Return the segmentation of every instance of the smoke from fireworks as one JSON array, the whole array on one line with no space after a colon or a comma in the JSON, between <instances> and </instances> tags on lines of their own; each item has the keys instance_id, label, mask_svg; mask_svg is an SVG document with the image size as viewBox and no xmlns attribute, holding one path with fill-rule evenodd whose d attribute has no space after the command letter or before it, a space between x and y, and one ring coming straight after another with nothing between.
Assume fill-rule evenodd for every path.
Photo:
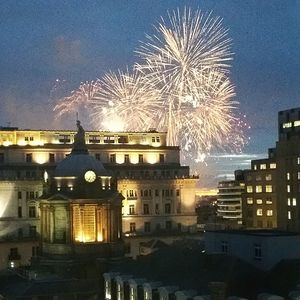
<instances>
[{"instance_id":1,"label":"smoke from fireworks","mask_svg":"<svg viewBox=\"0 0 300 300\"><path fill-rule=\"evenodd\" d=\"M197 160L203 160L206 155L214 149L233 149L240 150L246 141L243 135L243 130L247 125L236 115L238 102L233 100L235 93L228 76L229 61L232 59L230 49L231 40L228 36L228 31L222 27L222 19L185 8L182 13L178 10L168 14L168 21L162 20L155 28L155 34L146 36L146 40L136 51L141 59L140 63L135 65L133 73L125 72L109 73L94 82L88 82L81 84L78 90L72 92L70 96L62 99L55 108L59 115L72 111L77 111L79 106L90 110L95 128L105 130L145 131L154 127L161 131L167 131L167 145L180 145L186 158L192 156Z\"/></svg>"}]
</instances>

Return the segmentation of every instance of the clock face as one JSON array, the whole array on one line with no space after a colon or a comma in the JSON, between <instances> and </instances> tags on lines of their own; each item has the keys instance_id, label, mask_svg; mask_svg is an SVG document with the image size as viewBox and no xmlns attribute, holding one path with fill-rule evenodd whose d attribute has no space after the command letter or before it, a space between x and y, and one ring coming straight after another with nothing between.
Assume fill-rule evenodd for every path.
<instances>
[{"instance_id":1,"label":"clock face","mask_svg":"<svg viewBox=\"0 0 300 300\"><path fill-rule=\"evenodd\" d=\"M85 180L88 182L94 182L96 179L96 175L94 171L93 171L90 170L86 172L84 176Z\"/></svg>"}]
</instances>

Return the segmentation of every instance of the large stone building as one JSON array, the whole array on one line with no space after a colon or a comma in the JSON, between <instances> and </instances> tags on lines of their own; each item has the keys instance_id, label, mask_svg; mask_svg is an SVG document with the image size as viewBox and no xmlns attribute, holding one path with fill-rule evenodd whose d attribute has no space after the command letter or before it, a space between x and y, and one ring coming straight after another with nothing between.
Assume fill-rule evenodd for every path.
<instances>
[{"instance_id":1,"label":"large stone building","mask_svg":"<svg viewBox=\"0 0 300 300\"><path fill-rule=\"evenodd\" d=\"M276 148L270 148L268 158L259 160L253 160L251 163L251 170L247 170L245 174L245 182L246 190L243 196L243 223L248 228L277 228L292 231L300 231L300 210L299 206L300 196L300 108L291 109L279 112L278 117L279 139L276 144Z\"/></svg>"},{"instance_id":2,"label":"large stone building","mask_svg":"<svg viewBox=\"0 0 300 300\"><path fill-rule=\"evenodd\" d=\"M193 229L196 223L196 216L194 207L196 178L189 175L189 167L180 165L179 147L166 146L166 133L159 133L154 130L147 132L109 132L89 131L85 132L85 140L89 154L99 161L108 172L107 176L115 178L110 184L116 184L118 190L124 197L122 212L123 232L127 235L145 235L160 232L189 231ZM0 184L1 188L0 195L0 228L1 238L33 237L40 234L39 228L40 212L37 199L44 193L45 181L55 176L55 167L70 154L76 131L62 130L20 130L12 127L6 128L1 127L0 132ZM72 190L73 180L69 179L67 185ZM57 180L57 189L63 183ZM47 206L43 199L41 207ZM11 249L6 249L7 254Z\"/></svg>"}]
</instances>

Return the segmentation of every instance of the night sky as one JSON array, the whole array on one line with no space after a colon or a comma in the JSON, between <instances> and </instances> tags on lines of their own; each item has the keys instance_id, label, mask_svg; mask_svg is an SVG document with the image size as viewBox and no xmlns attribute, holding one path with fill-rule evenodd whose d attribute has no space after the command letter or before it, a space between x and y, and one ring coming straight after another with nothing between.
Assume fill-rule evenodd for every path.
<instances>
[{"instance_id":1,"label":"night sky","mask_svg":"<svg viewBox=\"0 0 300 300\"><path fill-rule=\"evenodd\" d=\"M235 85L241 113L247 114L247 119L252 128L248 133L251 139L250 143L245 149L245 156L238 158L237 167L245 167L243 161L258 157L256 154L266 154L269 147L273 147L277 138L277 111L300 106L300 54L300 1L254 0L209 0L202 1L164 0L156 1L152 0L66 1L61 0L57 1L13 1L8 0L0 2L0 126L8 125L35 129L44 128L74 129L72 118L54 122L52 110L54 105L53 88L57 79L64 80L64 89L75 89L81 81L96 79L110 70L125 69L138 60L134 52L146 33L153 33L153 25L170 10L186 7L198 8L205 12L213 11L213 16L222 16L224 26L229 28L229 35L233 40L232 49L234 53L230 77ZM232 167L234 158L223 157L221 167L212 167L216 174L226 174L226 161Z\"/></svg>"}]
</instances>

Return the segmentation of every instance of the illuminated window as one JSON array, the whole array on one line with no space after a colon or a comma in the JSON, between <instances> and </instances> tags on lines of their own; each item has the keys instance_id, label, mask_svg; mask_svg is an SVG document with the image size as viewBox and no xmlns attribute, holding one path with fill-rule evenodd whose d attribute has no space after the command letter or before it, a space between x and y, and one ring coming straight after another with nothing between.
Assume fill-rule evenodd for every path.
<instances>
[{"instance_id":1,"label":"illuminated window","mask_svg":"<svg viewBox=\"0 0 300 300\"><path fill-rule=\"evenodd\" d=\"M266 185L265 189L266 187L266 192L269 193L273 192L272 191L272 185Z\"/></svg>"},{"instance_id":2,"label":"illuminated window","mask_svg":"<svg viewBox=\"0 0 300 300\"><path fill-rule=\"evenodd\" d=\"M287 205L290 206L291 204L291 199L289 197L287 200Z\"/></svg>"},{"instance_id":3,"label":"illuminated window","mask_svg":"<svg viewBox=\"0 0 300 300\"><path fill-rule=\"evenodd\" d=\"M300 120L296 120L298 121L294 121L294 127L296 127L300 126Z\"/></svg>"},{"instance_id":4,"label":"illuminated window","mask_svg":"<svg viewBox=\"0 0 300 300\"><path fill-rule=\"evenodd\" d=\"M247 204L253 204L253 198L247 198Z\"/></svg>"},{"instance_id":5,"label":"illuminated window","mask_svg":"<svg viewBox=\"0 0 300 300\"><path fill-rule=\"evenodd\" d=\"M288 173L290 172L286 173L286 176L287 180L290 180L290 173Z\"/></svg>"},{"instance_id":6,"label":"illuminated window","mask_svg":"<svg viewBox=\"0 0 300 300\"><path fill-rule=\"evenodd\" d=\"M297 174L297 178L299 181L300 177L300 172L298 172Z\"/></svg>"},{"instance_id":7,"label":"illuminated window","mask_svg":"<svg viewBox=\"0 0 300 300\"><path fill-rule=\"evenodd\" d=\"M268 181L271 181L272 179L272 175L270 174L266 174L265 178L267 182Z\"/></svg>"},{"instance_id":8,"label":"illuminated window","mask_svg":"<svg viewBox=\"0 0 300 300\"><path fill-rule=\"evenodd\" d=\"M111 300L111 285L109 280L105 280L105 299L109 300L110 298Z\"/></svg>"},{"instance_id":9,"label":"illuminated window","mask_svg":"<svg viewBox=\"0 0 300 300\"><path fill-rule=\"evenodd\" d=\"M257 209L256 214L258 216L262 216L263 214L263 210L261 209Z\"/></svg>"},{"instance_id":10,"label":"illuminated window","mask_svg":"<svg viewBox=\"0 0 300 300\"><path fill-rule=\"evenodd\" d=\"M291 212L292 211L288 211L288 219L291 220L292 219Z\"/></svg>"},{"instance_id":11,"label":"illuminated window","mask_svg":"<svg viewBox=\"0 0 300 300\"><path fill-rule=\"evenodd\" d=\"M290 185L287 185L287 191L289 194L290 190L291 190Z\"/></svg>"},{"instance_id":12,"label":"illuminated window","mask_svg":"<svg viewBox=\"0 0 300 300\"><path fill-rule=\"evenodd\" d=\"M276 169L276 163L271 163L270 165L270 169Z\"/></svg>"},{"instance_id":13,"label":"illuminated window","mask_svg":"<svg viewBox=\"0 0 300 300\"><path fill-rule=\"evenodd\" d=\"M288 123L283 123L282 126L282 128L288 128L292 127L292 122L286 122Z\"/></svg>"},{"instance_id":14,"label":"illuminated window","mask_svg":"<svg viewBox=\"0 0 300 300\"><path fill-rule=\"evenodd\" d=\"M272 198L267 198L266 200L266 204L270 205L271 203L272 205Z\"/></svg>"},{"instance_id":15,"label":"illuminated window","mask_svg":"<svg viewBox=\"0 0 300 300\"><path fill-rule=\"evenodd\" d=\"M296 198L293 198L292 201L292 205L294 206L298 205L297 204Z\"/></svg>"},{"instance_id":16,"label":"illuminated window","mask_svg":"<svg viewBox=\"0 0 300 300\"><path fill-rule=\"evenodd\" d=\"M261 171L262 170L266 169L266 164L261 164L260 167Z\"/></svg>"},{"instance_id":17,"label":"illuminated window","mask_svg":"<svg viewBox=\"0 0 300 300\"><path fill-rule=\"evenodd\" d=\"M257 185L255 188L256 193L261 193L262 191L262 186L261 185Z\"/></svg>"},{"instance_id":18,"label":"illuminated window","mask_svg":"<svg viewBox=\"0 0 300 300\"><path fill-rule=\"evenodd\" d=\"M267 216L273 216L273 210L267 210L267 213L266 211Z\"/></svg>"},{"instance_id":19,"label":"illuminated window","mask_svg":"<svg viewBox=\"0 0 300 300\"><path fill-rule=\"evenodd\" d=\"M247 186L247 193L252 193L253 191L253 187L251 186Z\"/></svg>"},{"instance_id":20,"label":"illuminated window","mask_svg":"<svg viewBox=\"0 0 300 300\"><path fill-rule=\"evenodd\" d=\"M297 164L300 164L300 157L297 157Z\"/></svg>"},{"instance_id":21,"label":"illuminated window","mask_svg":"<svg viewBox=\"0 0 300 300\"><path fill-rule=\"evenodd\" d=\"M257 170L257 165L254 165L254 170Z\"/></svg>"},{"instance_id":22,"label":"illuminated window","mask_svg":"<svg viewBox=\"0 0 300 300\"><path fill-rule=\"evenodd\" d=\"M258 204L262 204L263 203L262 199L256 199L256 203Z\"/></svg>"}]
</instances>

